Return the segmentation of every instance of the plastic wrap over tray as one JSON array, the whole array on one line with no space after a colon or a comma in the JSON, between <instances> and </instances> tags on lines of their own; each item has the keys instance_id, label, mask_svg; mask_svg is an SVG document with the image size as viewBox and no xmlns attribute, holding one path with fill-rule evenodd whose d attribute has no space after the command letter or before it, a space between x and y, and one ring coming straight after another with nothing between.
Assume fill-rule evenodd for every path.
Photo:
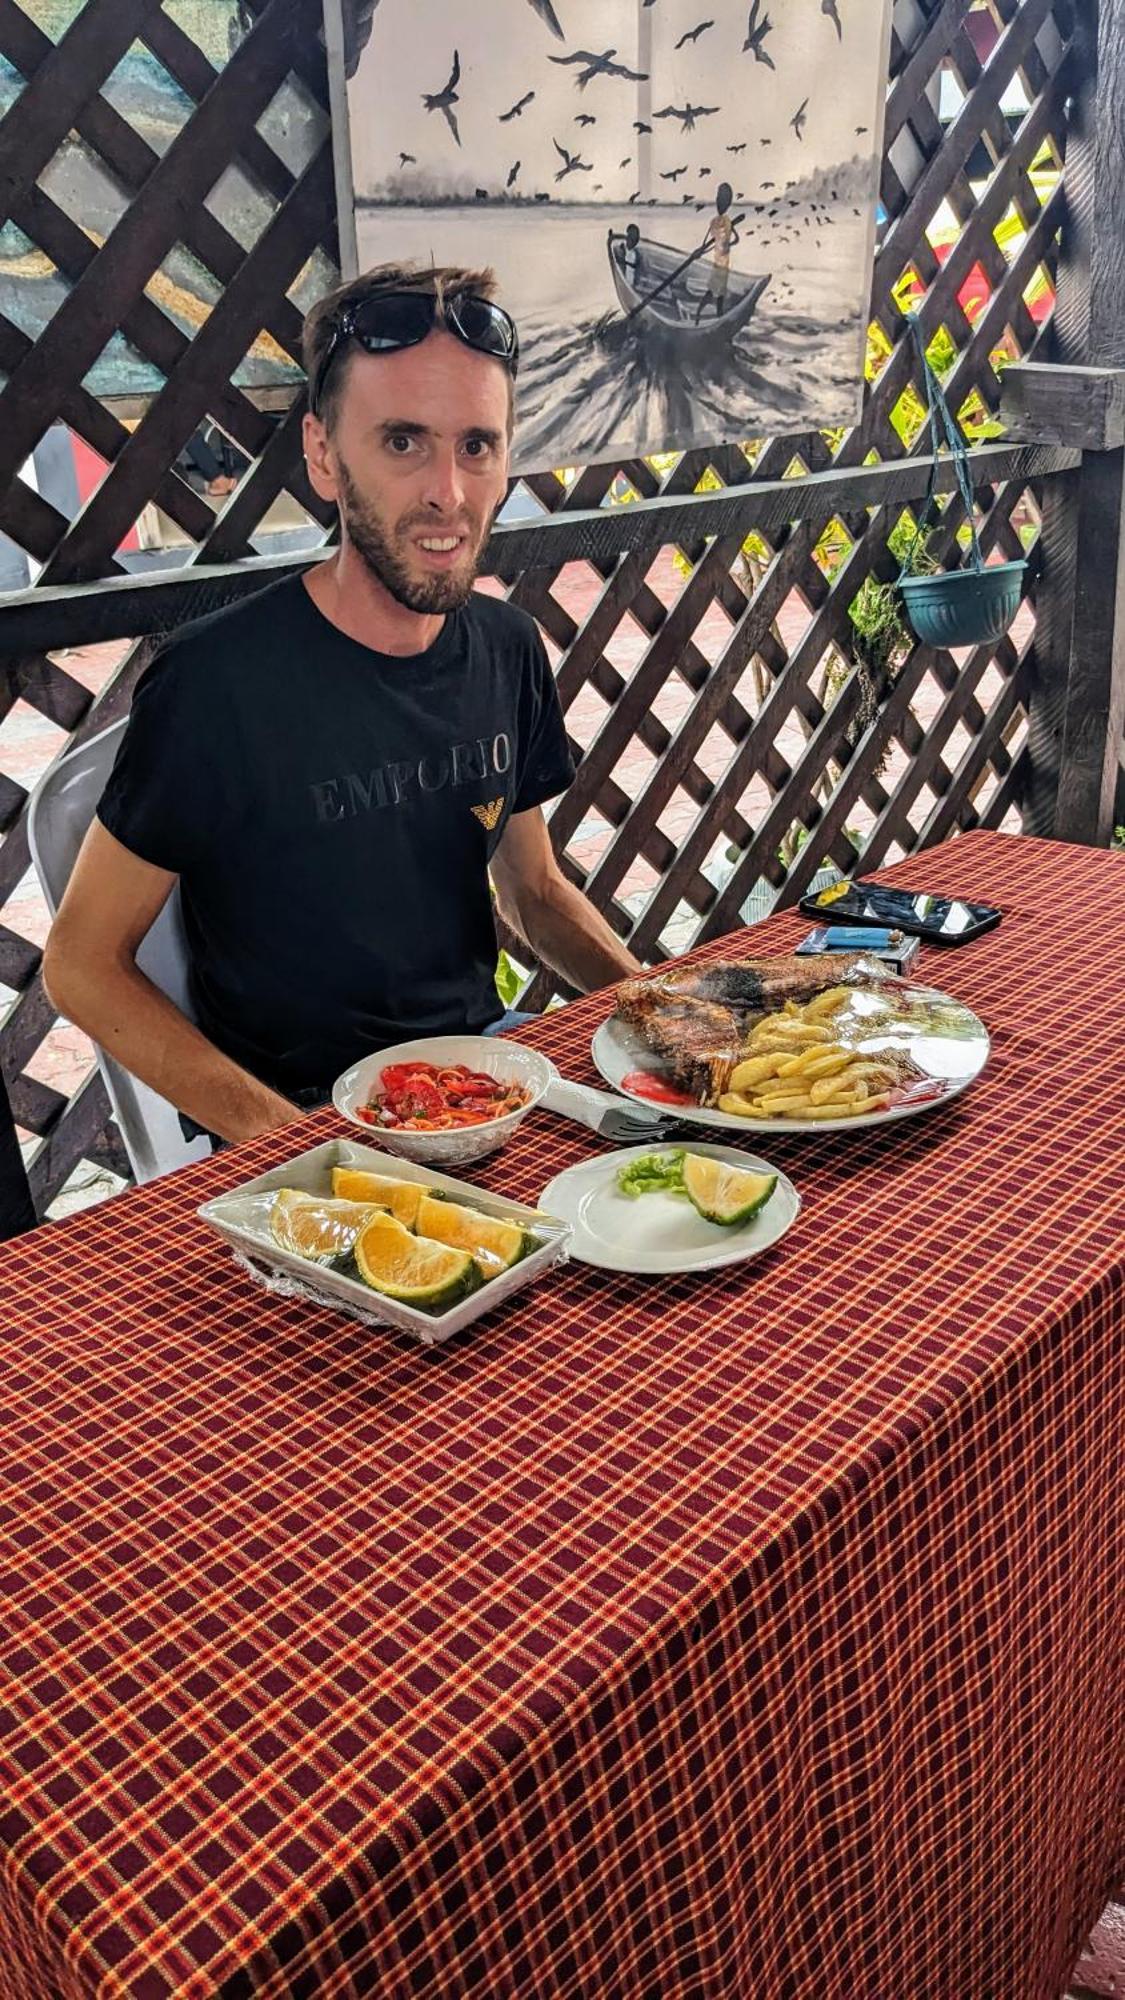
<instances>
[{"instance_id":1,"label":"plastic wrap over tray","mask_svg":"<svg viewBox=\"0 0 1125 2000\"><path fill-rule=\"evenodd\" d=\"M571 1227L531 1208L351 1140L332 1140L301 1154L264 1174L211 1199L198 1210L200 1217L224 1239L249 1277L275 1294L340 1311L367 1325L393 1327L429 1344L440 1343L484 1315L502 1307L512 1296L567 1259ZM296 1255L278 1245L269 1232L269 1202L262 1198L283 1188L330 1198L334 1167L357 1168L425 1186L491 1217L521 1225L535 1240L537 1246L515 1264L443 1312L430 1313L380 1294L358 1277Z\"/></svg>"}]
</instances>

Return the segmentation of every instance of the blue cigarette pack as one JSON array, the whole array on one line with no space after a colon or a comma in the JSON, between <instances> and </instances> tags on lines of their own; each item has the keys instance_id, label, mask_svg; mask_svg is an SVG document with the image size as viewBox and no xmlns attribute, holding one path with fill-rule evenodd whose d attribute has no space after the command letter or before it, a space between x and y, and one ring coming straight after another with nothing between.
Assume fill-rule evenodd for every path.
<instances>
[{"instance_id":1,"label":"blue cigarette pack","mask_svg":"<svg viewBox=\"0 0 1125 2000\"><path fill-rule=\"evenodd\" d=\"M798 955L829 955L835 953L861 953L879 960L900 976L905 976L917 959L920 949L920 940L897 929L872 926L819 926L807 935L796 948Z\"/></svg>"}]
</instances>

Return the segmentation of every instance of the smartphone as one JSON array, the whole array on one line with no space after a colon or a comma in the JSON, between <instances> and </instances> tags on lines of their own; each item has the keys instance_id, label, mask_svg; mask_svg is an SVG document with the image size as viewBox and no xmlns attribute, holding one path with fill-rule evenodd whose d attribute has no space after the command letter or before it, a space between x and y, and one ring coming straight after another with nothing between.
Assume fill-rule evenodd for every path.
<instances>
[{"instance_id":1,"label":"smartphone","mask_svg":"<svg viewBox=\"0 0 1125 2000\"><path fill-rule=\"evenodd\" d=\"M834 884L824 890L801 897L799 907L802 912L840 923L894 927L932 943L946 945L962 944L997 926L1003 913L996 907L859 881Z\"/></svg>"}]
</instances>

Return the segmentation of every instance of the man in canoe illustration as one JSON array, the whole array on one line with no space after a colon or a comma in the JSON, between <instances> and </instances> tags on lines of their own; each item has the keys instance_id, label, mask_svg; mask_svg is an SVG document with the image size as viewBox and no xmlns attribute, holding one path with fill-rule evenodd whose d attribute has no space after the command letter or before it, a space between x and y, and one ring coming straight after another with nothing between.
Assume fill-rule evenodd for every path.
<instances>
[{"instance_id":1,"label":"man in canoe illustration","mask_svg":"<svg viewBox=\"0 0 1125 2000\"><path fill-rule=\"evenodd\" d=\"M646 276L646 260L643 252L640 230L637 224L630 223L621 237L611 227L607 232L607 240L610 247L610 255L634 292L638 292Z\"/></svg>"},{"instance_id":2,"label":"man in canoe illustration","mask_svg":"<svg viewBox=\"0 0 1125 2000\"><path fill-rule=\"evenodd\" d=\"M640 247L640 231L638 225L632 223L627 226L624 241L620 248L620 261L626 277L634 290L638 290L642 279L644 261Z\"/></svg>"},{"instance_id":3,"label":"man in canoe illustration","mask_svg":"<svg viewBox=\"0 0 1125 2000\"><path fill-rule=\"evenodd\" d=\"M734 195L731 185L723 181L716 192L716 213L710 221L702 249L711 248L711 266L707 289L697 308L694 323L699 324L706 306L713 305L716 319L721 317L725 309L729 279L731 249L738 240L737 223L728 215Z\"/></svg>"}]
</instances>

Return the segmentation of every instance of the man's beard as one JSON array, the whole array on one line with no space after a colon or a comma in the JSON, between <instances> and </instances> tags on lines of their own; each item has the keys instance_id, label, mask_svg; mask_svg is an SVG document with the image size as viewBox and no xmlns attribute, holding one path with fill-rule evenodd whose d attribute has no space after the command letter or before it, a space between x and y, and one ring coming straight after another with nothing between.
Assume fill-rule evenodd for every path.
<instances>
[{"instance_id":1,"label":"man's beard","mask_svg":"<svg viewBox=\"0 0 1125 2000\"><path fill-rule=\"evenodd\" d=\"M364 499L342 461L339 467L339 500L345 532L365 565L395 600L411 611L425 615L455 611L469 600L479 569L479 558L486 538L482 535L464 565L453 571L420 577L413 574L372 504ZM424 517L410 526L425 529ZM441 532L430 527L431 535Z\"/></svg>"}]
</instances>

